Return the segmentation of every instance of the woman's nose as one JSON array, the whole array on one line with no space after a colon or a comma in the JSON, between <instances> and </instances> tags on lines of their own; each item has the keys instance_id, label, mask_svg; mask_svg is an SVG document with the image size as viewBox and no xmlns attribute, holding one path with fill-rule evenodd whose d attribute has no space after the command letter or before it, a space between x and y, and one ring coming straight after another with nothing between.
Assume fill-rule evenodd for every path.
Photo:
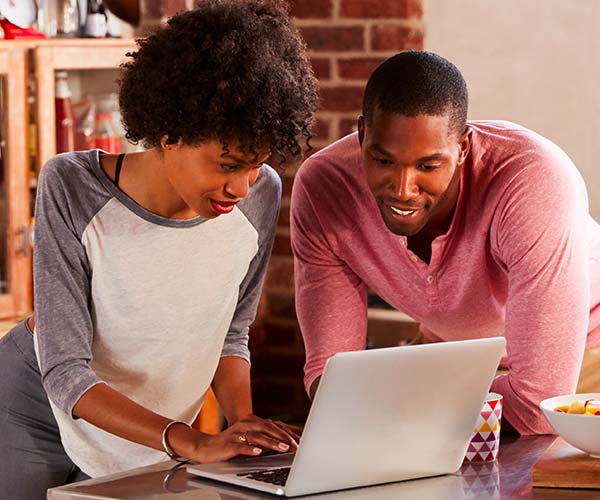
<instances>
[{"instance_id":1,"label":"woman's nose","mask_svg":"<svg viewBox=\"0 0 600 500\"><path fill-rule=\"evenodd\" d=\"M252 175L244 172L230 178L225 186L225 191L233 197L237 199L241 199L246 197L249 191L249 189L252 183Z\"/></svg>"}]
</instances>

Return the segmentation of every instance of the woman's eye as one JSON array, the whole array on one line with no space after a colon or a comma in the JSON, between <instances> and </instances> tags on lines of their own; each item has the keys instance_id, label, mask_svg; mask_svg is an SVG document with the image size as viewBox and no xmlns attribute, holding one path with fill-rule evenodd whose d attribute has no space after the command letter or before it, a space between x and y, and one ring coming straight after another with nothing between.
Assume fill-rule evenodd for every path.
<instances>
[{"instance_id":1,"label":"woman's eye","mask_svg":"<svg viewBox=\"0 0 600 500\"><path fill-rule=\"evenodd\" d=\"M229 164L220 164L221 167L224 171L229 172L237 171L238 167L237 165Z\"/></svg>"}]
</instances>

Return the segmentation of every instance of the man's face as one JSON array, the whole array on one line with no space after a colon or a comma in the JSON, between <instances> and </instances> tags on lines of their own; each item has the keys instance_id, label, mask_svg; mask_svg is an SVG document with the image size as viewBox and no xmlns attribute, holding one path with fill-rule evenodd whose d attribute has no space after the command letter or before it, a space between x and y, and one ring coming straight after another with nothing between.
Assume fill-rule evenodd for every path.
<instances>
[{"instance_id":1,"label":"man's face","mask_svg":"<svg viewBox=\"0 0 600 500\"><path fill-rule=\"evenodd\" d=\"M386 226L396 235L413 236L422 231L433 238L447 231L458 196L460 166L464 161L469 148L470 136L469 131L459 137L449 127L451 117L447 114L438 116L424 115L409 117L375 110L370 125L366 124L362 116L359 120L359 136L363 164L366 172L368 184L374 196Z\"/></svg>"}]
</instances>

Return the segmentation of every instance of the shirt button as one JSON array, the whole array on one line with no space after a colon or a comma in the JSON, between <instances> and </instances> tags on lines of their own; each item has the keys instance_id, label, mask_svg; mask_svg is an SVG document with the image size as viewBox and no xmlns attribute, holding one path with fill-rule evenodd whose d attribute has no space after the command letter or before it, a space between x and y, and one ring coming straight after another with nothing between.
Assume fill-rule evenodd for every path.
<instances>
[{"instance_id":1,"label":"shirt button","mask_svg":"<svg viewBox=\"0 0 600 500\"><path fill-rule=\"evenodd\" d=\"M434 279L432 275L428 275L426 279L429 284L433 283Z\"/></svg>"},{"instance_id":2,"label":"shirt button","mask_svg":"<svg viewBox=\"0 0 600 500\"><path fill-rule=\"evenodd\" d=\"M418 257L417 256L413 254L414 255L410 255L410 259L414 262L416 263L418 261Z\"/></svg>"},{"instance_id":3,"label":"shirt button","mask_svg":"<svg viewBox=\"0 0 600 500\"><path fill-rule=\"evenodd\" d=\"M407 244L406 239L402 238L401 240L400 238L400 242L401 246L406 247Z\"/></svg>"}]
</instances>

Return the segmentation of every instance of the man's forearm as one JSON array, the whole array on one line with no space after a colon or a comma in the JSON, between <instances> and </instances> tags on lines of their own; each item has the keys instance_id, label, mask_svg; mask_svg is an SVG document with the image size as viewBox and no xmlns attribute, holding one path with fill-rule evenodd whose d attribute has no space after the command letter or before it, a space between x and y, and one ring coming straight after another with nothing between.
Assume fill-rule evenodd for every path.
<instances>
[{"instance_id":1,"label":"man's forearm","mask_svg":"<svg viewBox=\"0 0 600 500\"><path fill-rule=\"evenodd\" d=\"M221 357L212 385L213 390L228 423L230 425L253 412L252 405L250 383L250 366L246 360L242 358L233 356Z\"/></svg>"}]
</instances>

